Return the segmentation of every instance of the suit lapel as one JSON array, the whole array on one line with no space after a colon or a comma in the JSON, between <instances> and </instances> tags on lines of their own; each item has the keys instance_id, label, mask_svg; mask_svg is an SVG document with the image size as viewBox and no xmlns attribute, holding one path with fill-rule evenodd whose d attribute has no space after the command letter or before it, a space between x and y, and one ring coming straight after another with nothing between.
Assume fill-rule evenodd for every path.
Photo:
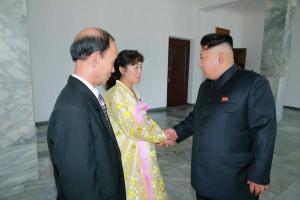
<instances>
[{"instance_id":1,"label":"suit lapel","mask_svg":"<svg viewBox=\"0 0 300 200\"><path fill-rule=\"evenodd\" d=\"M74 76L69 76L68 83L70 85L80 91L89 101L97 112L98 116L97 118L101 118L100 119L105 126L115 146L119 153L121 153L120 152L115 136L111 125L109 121L107 121L103 110L102 109L98 100L89 88L79 80L73 77ZM99 122L100 124L100 121Z\"/></svg>"},{"instance_id":2,"label":"suit lapel","mask_svg":"<svg viewBox=\"0 0 300 200\"><path fill-rule=\"evenodd\" d=\"M97 111L98 114L99 112L100 118L102 122L105 126L107 130L108 131L111 138L119 153L120 153L120 152L117 141L116 142L116 138L111 125L109 120L108 122L106 118L106 117L99 103L98 102L99 106L95 107L95 108Z\"/></svg>"}]
</instances>

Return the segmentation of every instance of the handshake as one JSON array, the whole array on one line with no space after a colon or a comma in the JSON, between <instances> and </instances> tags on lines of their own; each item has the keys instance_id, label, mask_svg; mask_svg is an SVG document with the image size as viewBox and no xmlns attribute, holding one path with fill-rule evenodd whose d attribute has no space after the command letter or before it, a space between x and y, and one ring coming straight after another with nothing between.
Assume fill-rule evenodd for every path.
<instances>
[{"instance_id":1,"label":"handshake","mask_svg":"<svg viewBox=\"0 0 300 200\"><path fill-rule=\"evenodd\" d=\"M161 146L174 146L172 145L176 144L176 140L178 137L176 131L172 128L166 128L165 130L164 128L164 133L166 137L166 140L160 143Z\"/></svg>"}]
</instances>

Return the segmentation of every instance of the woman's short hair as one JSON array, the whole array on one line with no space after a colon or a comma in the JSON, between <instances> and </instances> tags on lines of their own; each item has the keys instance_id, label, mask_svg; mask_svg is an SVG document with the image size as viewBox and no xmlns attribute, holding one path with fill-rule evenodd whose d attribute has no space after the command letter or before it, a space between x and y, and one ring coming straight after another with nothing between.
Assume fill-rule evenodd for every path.
<instances>
[{"instance_id":1,"label":"woman's short hair","mask_svg":"<svg viewBox=\"0 0 300 200\"><path fill-rule=\"evenodd\" d=\"M121 77L121 74L119 70L119 67L123 67L125 68L129 65L134 65L138 63L139 62L144 62L144 58L142 54L135 50L122 50L118 55L114 63L115 72L113 73L112 74L110 78L107 82L106 84L106 88L107 90L114 86L116 82L117 79L118 81Z\"/></svg>"}]
</instances>

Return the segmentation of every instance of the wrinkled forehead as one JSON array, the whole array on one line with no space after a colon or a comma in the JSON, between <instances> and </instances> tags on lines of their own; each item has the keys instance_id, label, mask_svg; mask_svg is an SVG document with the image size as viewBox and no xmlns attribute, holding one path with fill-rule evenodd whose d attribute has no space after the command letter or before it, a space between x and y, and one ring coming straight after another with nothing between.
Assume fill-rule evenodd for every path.
<instances>
[{"instance_id":1,"label":"wrinkled forehead","mask_svg":"<svg viewBox=\"0 0 300 200\"><path fill-rule=\"evenodd\" d=\"M115 60L117 57L118 53L118 49L116 44L115 41L111 41L107 50L102 53L102 55L112 61L116 61Z\"/></svg>"},{"instance_id":2,"label":"wrinkled forehead","mask_svg":"<svg viewBox=\"0 0 300 200\"><path fill-rule=\"evenodd\" d=\"M110 48L112 48L114 53L117 54L118 52L118 48L116 42L111 39L110 40Z\"/></svg>"}]
</instances>

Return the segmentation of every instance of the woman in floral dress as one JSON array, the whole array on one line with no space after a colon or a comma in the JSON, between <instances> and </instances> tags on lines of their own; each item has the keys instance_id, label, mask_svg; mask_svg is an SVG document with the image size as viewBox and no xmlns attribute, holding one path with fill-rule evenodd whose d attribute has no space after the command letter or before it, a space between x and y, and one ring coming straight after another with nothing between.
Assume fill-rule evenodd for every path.
<instances>
[{"instance_id":1,"label":"woman in floral dress","mask_svg":"<svg viewBox=\"0 0 300 200\"><path fill-rule=\"evenodd\" d=\"M163 131L147 114L148 106L141 98L137 91L133 89L133 85L140 82L142 71L142 64L144 60L143 56L138 51L130 50L122 50L115 61L115 71L106 85L108 90L105 99L108 113L121 153L126 189L127 200L167 200L167 195L164 187L164 183L158 166L155 148L155 144L163 142L166 138Z\"/></svg>"}]
</instances>

